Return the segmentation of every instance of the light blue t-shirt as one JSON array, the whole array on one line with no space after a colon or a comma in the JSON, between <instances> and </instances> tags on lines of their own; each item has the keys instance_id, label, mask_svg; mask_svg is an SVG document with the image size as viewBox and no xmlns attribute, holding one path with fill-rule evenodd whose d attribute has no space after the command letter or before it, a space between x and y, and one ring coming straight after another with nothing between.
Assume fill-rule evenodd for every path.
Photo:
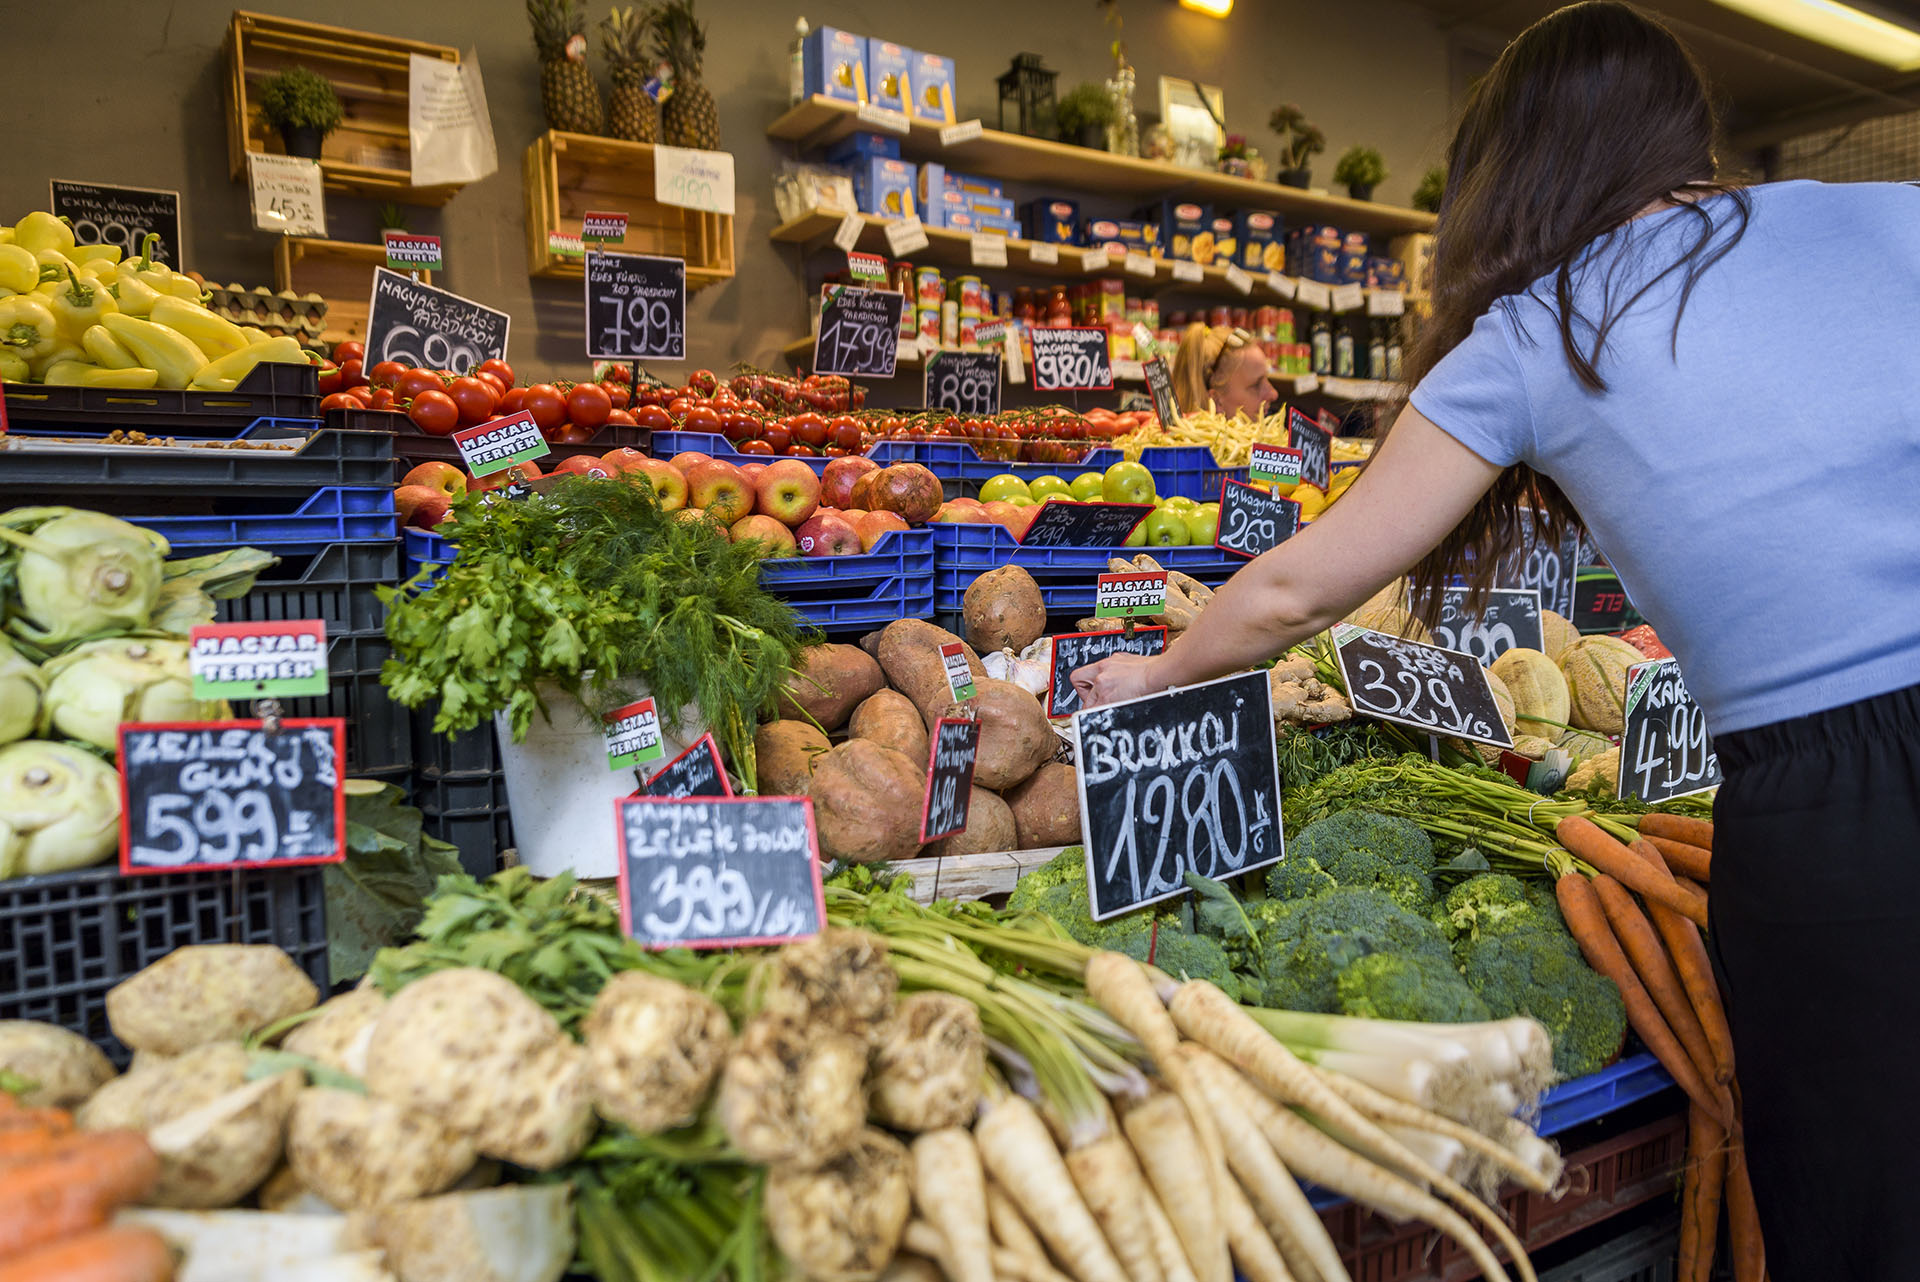
<instances>
[{"instance_id":1,"label":"light blue t-shirt","mask_svg":"<svg viewBox=\"0 0 1920 1282\"><path fill-rule=\"evenodd\" d=\"M1505 467L1523 461L1554 480L1573 502L1634 603L1675 655L1714 733L1753 728L1920 684L1920 186L1791 182L1751 188L1751 224L1733 249L1699 276L1674 335L1681 272L1658 284L1616 323L1597 368L1609 389L1593 393L1578 382L1561 348L1550 277L1496 305L1410 395L1415 408L1482 458ZM1686 212L1667 211L1637 220L1589 250L1574 276L1583 313L1597 317L1603 287L1624 299L1692 243L1700 223ZM1705 201L1721 244L1738 211L1728 196Z\"/></svg>"}]
</instances>

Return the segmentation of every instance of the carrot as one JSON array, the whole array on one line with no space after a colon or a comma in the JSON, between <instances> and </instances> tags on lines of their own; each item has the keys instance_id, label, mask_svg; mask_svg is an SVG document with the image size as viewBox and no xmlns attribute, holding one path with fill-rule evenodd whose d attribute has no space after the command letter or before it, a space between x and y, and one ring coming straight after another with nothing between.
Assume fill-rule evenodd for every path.
<instances>
[{"instance_id":1,"label":"carrot","mask_svg":"<svg viewBox=\"0 0 1920 1282\"><path fill-rule=\"evenodd\" d=\"M1239 1186L1230 1182L1222 1209L1237 1276L1251 1282L1294 1282L1272 1238L1268 1234Z\"/></svg>"},{"instance_id":2,"label":"carrot","mask_svg":"<svg viewBox=\"0 0 1920 1282\"><path fill-rule=\"evenodd\" d=\"M1685 843L1712 852L1714 824L1710 821L1674 814L1650 812L1640 816L1637 823L1638 831L1644 836L1663 838L1672 841Z\"/></svg>"},{"instance_id":3,"label":"carrot","mask_svg":"<svg viewBox=\"0 0 1920 1282\"><path fill-rule=\"evenodd\" d=\"M1690 1098L1724 1125L1731 1121L1730 1111L1708 1088L1626 958L1609 925L1597 891L1582 873L1571 869L1556 881L1556 895L1565 922L1590 967L1615 982L1621 993L1631 1026Z\"/></svg>"},{"instance_id":4,"label":"carrot","mask_svg":"<svg viewBox=\"0 0 1920 1282\"><path fill-rule=\"evenodd\" d=\"M1762 1282L1766 1272L1764 1243L1746 1157L1743 1136L1736 1130L1728 1152L1725 1189L1728 1211L1734 1282Z\"/></svg>"},{"instance_id":5,"label":"carrot","mask_svg":"<svg viewBox=\"0 0 1920 1282\"><path fill-rule=\"evenodd\" d=\"M1704 884L1710 881L1711 851L1704 848L1658 836L1643 834L1641 838L1660 852L1670 870L1695 882Z\"/></svg>"},{"instance_id":6,"label":"carrot","mask_svg":"<svg viewBox=\"0 0 1920 1282\"><path fill-rule=\"evenodd\" d=\"M1145 1192L1143 1202L1144 1217L1154 1244L1155 1254L1167 1282L1198 1282L1166 1212L1149 1187Z\"/></svg>"},{"instance_id":7,"label":"carrot","mask_svg":"<svg viewBox=\"0 0 1920 1282\"><path fill-rule=\"evenodd\" d=\"M1599 871L1607 873L1652 902L1662 902L1706 927L1705 906L1691 899L1674 884L1671 878L1657 875L1629 849L1590 821L1580 816L1567 816L1556 826L1556 837L1567 850Z\"/></svg>"},{"instance_id":8,"label":"carrot","mask_svg":"<svg viewBox=\"0 0 1920 1282\"><path fill-rule=\"evenodd\" d=\"M74 1144L80 1137L70 1132L61 1133L44 1130L23 1130L0 1133L0 1173L46 1160Z\"/></svg>"},{"instance_id":9,"label":"carrot","mask_svg":"<svg viewBox=\"0 0 1920 1282\"><path fill-rule=\"evenodd\" d=\"M101 1225L121 1205L150 1193L159 1176L159 1161L143 1136L133 1131L90 1132L83 1143L72 1144L49 1159L0 1174L0 1260L24 1251L30 1247Z\"/></svg>"},{"instance_id":10,"label":"carrot","mask_svg":"<svg viewBox=\"0 0 1920 1282\"><path fill-rule=\"evenodd\" d=\"M1031 1104L1017 1095L1006 1095L992 1105L976 1125L974 1135L987 1170L1005 1188L1066 1271L1082 1282L1129 1282L1093 1216L1080 1197L1047 1128Z\"/></svg>"},{"instance_id":11,"label":"carrot","mask_svg":"<svg viewBox=\"0 0 1920 1282\"><path fill-rule=\"evenodd\" d=\"M912 1141L913 1177L913 1201L920 1212L941 1232L948 1250L939 1258L951 1282L993 1282L994 1274L983 1168L971 1134L957 1127L923 1133Z\"/></svg>"},{"instance_id":12,"label":"carrot","mask_svg":"<svg viewBox=\"0 0 1920 1282\"><path fill-rule=\"evenodd\" d=\"M1650 997L1682 1045L1703 1081L1713 1079L1716 1065L1704 1031L1693 1006L1682 985L1673 962L1637 900L1617 881L1604 873L1591 879L1614 935Z\"/></svg>"},{"instance_id":13,"label":"carrot","mask_svg":"<svg viewBox=\"0 0 1920 1282\"><path fill-rule=\"evenodd\" d=\"M1685 991L1705 1033L1714 1064L1713 1079L1724 1085L1732 1082L1735 1073L1734 1052L1730 1028L1707 949L1694 922L1658 904L1649 904L1651 918L1666 944ZM1659 848L1635 841L1632 851L1659 872L1667 869Z\"/></svg>"},{"instance_id":14,"label":"carrot","mask_svg":"<svg viewBox=\"0 0 1920 1282\"><path fill-rule=\"evenodd\" d=\"M1065 1160L1071 1177L1132 1282L1165 1282L1141 1208L1147 1186L1133 1151L1122 1136L1110 1132L1067 1153Z\"/></svg>"},{"instance_id":15,"label":"carrot","mask_svg":"<svg viewBox=\"0 0 1920 1282\"><path fill-rule=\"evenodd\" d=\"M0 1115L0 1135L12 1134L16 1132L53 1129L63 1131L71 1131L73 1123L71 1114L65 1110L53 1108L26 1108L22 1107Z\"/></svg>"},{"instance_id":16,"label":"carrot","mask_svg":"<svg viewBox=\"0 0 1920 1282\"><path fill-rule=\"evenodd\" d=\"M72 1236L0 1262L0 1282L170 1282L174 1275L174 1256L159 1233L141 1226L103 1228Z\"/></svg>"},{"instance_id":17,"label":"carrot","mask_svg":"<svg viewBox=\"0 0 1920 1282\"><path fill-rule=\"evenodd\" d=\"M1691 1190L1684 1207L1678 1282L1709 1282L1717 1243L1719 1215L1726 1165L1726 1128L1696 1105L1689 1113L1689 1132L1686 1159L1688 1180Z\"/></svg>"}]
</instances>

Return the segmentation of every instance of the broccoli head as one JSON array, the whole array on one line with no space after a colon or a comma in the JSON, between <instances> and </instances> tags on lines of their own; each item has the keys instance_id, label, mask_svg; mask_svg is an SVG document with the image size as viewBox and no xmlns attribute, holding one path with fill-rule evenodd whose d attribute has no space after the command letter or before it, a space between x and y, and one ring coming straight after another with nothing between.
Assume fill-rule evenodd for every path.
<instances>
[{"instance_id":1,"label":"broccoli head","mask_svg":"<svg viewBox=\"0 0 1920 1282\"><path fill-rule=\"evenodd\" d=\"M1298 1010L1330 1012L1336 1009L1337 979L1341 971L1360 958L1377 953L1448 960L1447 943L1431 922L1404 909L1385 891L1362 887L1338 887L1309 899L1286 902L1262 901L1255 920L1258 933L1257 955L1238 958L1242 971L1259 978L1264 1004ZM1229 941L1228 954L1234 956L1234 941Z\"/></svg>"},{"instance_id":2,"label":"broccoli head","mask_svg":"<svg viewBox=\"0 0 1920 1282\"><path fill-rule=\"evenodd\" d=\"M1336 982L1338 1010L1343 1014L1366 1018L1447 1023L1479 1022L1491 1018L1487 1004L1468 987L1449 959L1442 960L1428 954L1410 956L1376 952L1357 959L1340 972Z\"/></svg>"},{"instance_id":3,"label":"broccoli head","mask_svg":"<svg viewBox=\"0 0 1920 1282\"><path fill-rule=\"evenodd\" d=\"M1376 888L1384 892L1409 912L1426 913L1436 898L1431 876L1434 865L1429 837L1415 825L1404 819L1355 810L1339 812L1305 827L1290 841L1285 858L1268 873L1267 893L1277 899L1296 899L1315 895L1335 886Z\"/></svg>"},{"instance_id":4,"label":"broccoli head","mask_svg":"<svg viewBox=\"0 0 1920 1282\"><path fill-rule=\"evenodd\" d=\"M1434 911L1433 918L1458 951L1463 945L1483 938L1541 930L1564 933L1557 911L1551 916L1541 913L1539 901L1530 895L1525 884L1508 874L1484 873L1465 880L1451 890Z\"/></svg>"},{"instance_id":5,"label":"broccoli head","mask_svg":"<svg viewBox=\"0 0 1920 1282\"><path fill-rule=\"evenodd\" d=\"M1430 874L1435 866L1432 844L1427 834L1409 819L1361 810L1342 810L1307 825L1288 841L1288 858L1304 854L1332 871L1334 855L1353 849L1369 850L1392 865L1423 874Z\"/></svg>"},{"instance_id":6,"label":"broccoli head","mask_svg":"<svg viewBox=\"0 0 1920 1282\"><path fill-rule=\"evenodd\" d=\"M1526 1015L1542 1023L1551 1037L1555 1072L1569 1078L1597 1071L1620 1051L1627 1026L1624 1003L1615 984L1588 967L1571 938L1563 932L1533 930L1503 934L1488 934L1464 942L1461 961L1465 982L1485 1003L1494 1018Z\"/></svg>"},{"instance_id":7,"label":"broccoli head","mask_svg":"<svg viewBox=\"0 0 1920 1282\"><path fill-rule=\"evenodd\" d=\"M1289 850L1284 858L1269 870L1266 881L1267 893L1272 899L1280 901L1308 898L1341 884L1313 858Z\"/></svg>"},{"instance_id":8,"label":"broccoli head","mask_svg":"<svg viewBox=\"0 0 1920 1282\"><path fill-rule=\"evenodd\" d=\"M1045 864L1020 878L1009 898L1008 907L1014 911L1030 910L1035 907L1032 900L1042 892L1061 885L1078 884L1084 893L1086 881L1086 867L1084 849L1080 846L1069 846Z\"/></svg>"}]
</instances>

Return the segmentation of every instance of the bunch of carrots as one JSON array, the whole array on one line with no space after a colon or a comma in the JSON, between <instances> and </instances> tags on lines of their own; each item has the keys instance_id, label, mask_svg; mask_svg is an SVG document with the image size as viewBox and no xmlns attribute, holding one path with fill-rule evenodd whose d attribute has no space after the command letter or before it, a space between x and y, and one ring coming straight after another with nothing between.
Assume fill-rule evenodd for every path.
<instances>
[{"instance_id":1,"label":"bunch of carrots","mask_svg":"<svg viewBox=\"0 0 1920 1282\"><path fill-rule=\"evenodd\" d=\"M1619 985L1633 1029L1690 1098L1679 1266L1680 1282L1706 1282L1712 1272L1723 1200L1726 1205L1735 1282L1762 1282L1766 1275L1764 1247L1743 1147L1731 1036L1701 931L1707 924L1705 886L1709 884L1713 826L1708 820L1650 812L1638 818L1638 838L1624 844L1587 818L1572 815L1559 821L1555 835L1570 854L1550 862L1562 915L1590 966Z\"/></svg>"},{"instance_id":2,"label":"bunch of carrots","mask_svg":"<svg viewBox=\"0 0 1920 1282\"><path fill-rule=\"evenodd\" d=\"M61 1109L23 1107L13 1095L0 1091L0 1282L170 1282L174 1275L174 1256L160 1236L148 1228L109 1226L116 1210L149 1194L159 1177L159 1161L143 1136L133 1131L76 1132L71 1114Z\"/></svg>"}]
</instances>

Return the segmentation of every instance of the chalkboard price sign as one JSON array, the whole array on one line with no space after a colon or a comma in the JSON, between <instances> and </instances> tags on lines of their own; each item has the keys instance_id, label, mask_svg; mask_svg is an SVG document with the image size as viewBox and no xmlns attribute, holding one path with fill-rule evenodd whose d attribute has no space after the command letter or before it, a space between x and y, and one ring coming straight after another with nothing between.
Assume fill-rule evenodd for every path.
<instances>
[{"instance_id":1,"label":"chalkboard price sign","mask_svg":"<svg viewBox=\"0 0 1920 1282\"><path fill-rule=\"evenodd\" d=\"M1073 672L1115 654L1124 653L1150 656L1164 653L1167 628L1156 626L1135 628L1131 633L1121 630L1060 635L1053 639L1046 714L1050 717L1068 716L1081 710L1082 704L1071 678Z\"/></svg>"},{"instance_id":2,"label":"chalkboard price sign","mask_svg":"<svg viewBox=\"0 0 1920 1282\"><path fill-rule=\"evenodd\" d=\"M1138 524L1153 511L1152 505L1094 503L1052 499L1042 504L1018 543L1030 547L1075 546L1117 548L1122 546Z\"/></svg>"},{"instance_id":3,"label":"chalkboard price sign","mask_svg":"<svg viewBox=\"0 0 1920 1282\"><path fill-rule=\"evenodd\" d=\"M1628 669L1621 769L1618 774L1617 795L1653 803L1719 786L1723 779L1702 711L1686 689L1677 660L1669 658L1634 665Z\"/></svg>"},{"instance_id":4,"label":"chalkboard price sign","mask_svg":"<svg viewBox=\"0 0 1920 1282\"><path fill-rule=\"evenodd\" d=\"M1164 359L1156 356L1143 361L1142 368L1158 422L1163 426L1171 425L1178 416L1177 403L1171 381L1170 372Z\"/></svg>"},{"instance_id":5,"label":"chalkboard price sign","mask_svg":"<svg viewBox=\"0 0 1920 1282\"><path fill-rule=\"evenodd\" d=\"M1034 328L1031 333L1034 357L1033 389L1039 391L1110 390L1113 386L1113 374L1110 361L1108 332L1105 328L1076 327L1072 328Z\"/></svg>"},{"instance_id":6,"label":"chalkboard price sign","mask_svg":"<svg viewBox=\"0 0 1920 1282\"><path fill-rule=\"evenodd\" d=\"M943 351L935 353L926 363L924 374L924 402L929 409L943 409L959 415L994 415L1000 412L1002 363L998 350L972 351Z\"/></svg>"},{"instance_id":7,"label":"chalkboard price sign","mask_svg":"<svg viewBox=\"0 0 1920 1282\"><path fill-rule=\"evenodd\" d=\"M88 183L55 179L50 180L50 212L69 221L77 244L106 244L120 248L124 260L142 255L145 237L151 233L159 237L154 246L154 258L176 270L182 270L182 236L179 193L175 191Z\"/></svg>"},{"instance_id":8,"label":"chalkboard price sign","mask_svg":"<svg viewBox=\"0 0 1920 1282\"><path fill-rule=\"evenodd\" d=\"M825 917L812 802L806 798L774 797L704 798L627 797L615 802L621 853L618 882L623 927L631 937L649 948L687 947L695 949L774 944L818 934Z\"/></svg>"},{"instance_id":9,"label":"chalkboard price sign","mask_svg":"<svg viewBox=\"0 0 1920 1282\"><path fill-rule=\"evenodd\" d=\"M965 831L969 820L971 789L979 747L980 725L976 719L963 717L937 719L930 749L930 761L920 838L923 844Z\"/></svg>"},{"instance_id":10,"label":"chalkboard price sign","mask_svg":"<svg viewBox=\"0 0 1920 1282\"><path fill-rule=\"evenodd\" d=\"M1530 509L1522 509L1522 539L1502 559L1496 570L1494 582L1498 587L1537 590L1543 609L1550 609L1569 620L1573 618L1576 579L1579 566L1582 539L1578 530L1569 530L1556 545L1537 536L1534 514Z\"/></svg>"},{"instance_id":11,"label":"chalkboard price sign","mask_svg":"<svg viewBox=\"0 0 1920 1282\"><path fill-rule=\"evenodd\" d=\"M703 735L658 772L646 780L641 791L647 796L673 798L696 797L733 797L716 743L709 732Z\"/></svg>"},{"instance_id":12,"label":"chalkboard price sign","mask_svg":"<svg viewBox=\"0 0 1920 1282\"><path fill-rule=\"evenodd\" d=\"M345 808L339 766L344 754L344 719L283 719L271 733L259 719L188 723L123 723L119 728L123 812L120 867L126 874L159 873L181 869L283 867L344 860Z\"/></svg>"},{"instance_id":13,"label":"chalkboard price sign","mask_svg":"<svg viewBox=\"0 0 1920 1282\"><path fill-rule=\"evenodd\" d=\"M1185 892L1188 871L1219 880L1278 862L1284 852L1270 691L1265 672L1253 672L1080 712L1074 718L1079 750L1078 785L1093 918L1099 920Z\"/></svg>"},{"instance_id":14,"label":"chalkboard price sign","mask_svg":"<svg viewBox=\"0 0 1920 1282\"><path fill-rule=\"evenodd\" d=\"M1434 634L1435 643L1444 649L1464 652L1487 666L1510 648L1541 650L1544 643L1539 591L1528 589L1492 589L1477 619L1467 613L1468 588L1450 587L1443 590L1441 613Z\"/></svg>"},{"instance_id":15,"label":"chalkboard price sign","mask_svg":"<svg viewBox=\"0 0 1920 1282\"><path fill-rule=\"evenodd\" d=\"M589 250L585 255L585 312L587 320L587 355L593 360L685 359L686 262L680 258Z\"/></svg>"},{"instance_id":16,"label":"chalkboard price sign","mask_svg":"<svg viewBox=\"0 0 1920 1282\"><path fill-rule=\"evenodd\" d=\"M376 267L366 327L367 368L388 359L407 366L450 370L457 375L469 373L486 359L505 359L511 316L452 293L411 280L407 275Z\"/></svg>"},{"instance_id":17,"label":"chalkboard price sign","mask_svg":"<svg viewBox=\"0 0 1920 1282\"><path fill-rule=\"evenodd\" d=\"M905 301L904 295L894 291L847 286L830 288L824 302L815 343L815 373L892 378L896 372L901 311Z\"/></svg>"},{"instance_id":18,"label":"chalkboard price sign","mask_svg":"<svg viewBox=\"0 0 1920 1282\"><path fill-rule=\"evenodd\" d=\"M1230 480L1223 480L1220 512L1215 546L1224 551L1251 558L1260 555L1290 538L1299 528L1301 506L1292 500L1271 495L1253 486Z\"/></svg>"},{"instance_id":19,"label":"chalkboard price sign","mask_svg":"<svg viewBox=\"0 0 1920 1282\"><path fill-rule=\"evenodd\" d=\"M1302 452L1302 480L1323 490L1330 484L1331 455L1331 436L1313 419L1290 405L1287 412L1289 446Z\"/></svg>"},{"instance_id":20,"label":"chalkboard price sign","mask_svg":"<svg viewBox=\"0 0 1920 1282\"><path fill-rule=\"evenodd\" d=\"M1414 726L1435 733L1511 748L1512 742L1482 666L1469 655L1342 623L1334 629L1334 639L1348 697L1356 711L1383 720Z\"/></svg>"}]
</instances>

